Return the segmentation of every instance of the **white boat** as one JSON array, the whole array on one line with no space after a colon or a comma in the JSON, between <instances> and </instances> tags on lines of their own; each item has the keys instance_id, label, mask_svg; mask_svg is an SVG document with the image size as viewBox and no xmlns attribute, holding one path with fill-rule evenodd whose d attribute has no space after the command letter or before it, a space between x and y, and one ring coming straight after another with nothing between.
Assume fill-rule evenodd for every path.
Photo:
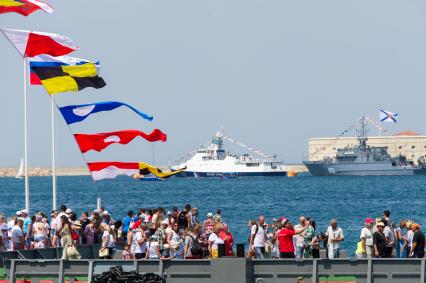
<instances>
[{"instance_id":1,"label":"white boat","mask_svg":"<svg viewBox=\"0 0 426 283\"><path fill-rule=\"evenodd\" d=\"M23 179L24 175L24 162L23 158L21 158L20 167L19 167L17 175L14 177L18 179Z\"/></svg>"},{"instance_id":2,"label":"white boat","mask_svg":"<svg viewBox=\"0 0 426 283\"><path fill-rule=\"evenodd\" d=\"M283 162L277 159L273 156L264 154L259 151L240 143L237 141L224 135L222 131L219 131L207 146L201 148L195 152L191 158L174 168L182 168L186 167L185 171L177 175L181 177L223 177L258 176L286 176L286 171ZM223 146L224 139L237 144L245 148L250 150L263 157L262 159L255 158L248 154L238 155L227 153Z\"/></svg>"}]
</instances>

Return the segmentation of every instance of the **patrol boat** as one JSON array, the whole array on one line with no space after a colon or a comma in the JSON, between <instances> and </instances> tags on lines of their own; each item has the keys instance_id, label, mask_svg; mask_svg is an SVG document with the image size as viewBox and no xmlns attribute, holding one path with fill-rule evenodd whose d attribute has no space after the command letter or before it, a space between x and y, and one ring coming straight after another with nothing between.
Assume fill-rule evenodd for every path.
<instances>
[{"instance_id":1,"label":"patrol boat","mask_svg":"<svg viewBox=\"0 0 426 283\"><path fill-rule=\"evenodd\" d=\"M209 144L197 150L190 159L179 165L175 168L182 168L186 167L185 171L177 175L181 177L215 177L230 178L244 176L286 176L286 172L284 164L274 156L268 155L245 145L235 140L224 135L222 131L218 131ZM265 158L261 159L256 159L248 154L238 155L228 153L224 148L224 141L225 139L245 148L253 151Z\"/></svg>"},{"instance_id":2,"label":"patrol boat","mask_svg":"<svg viewBox=\"0 0 426 283\"><path fill-rule=\"evenodd\" d=\"M360 128L358 131L358 144L353 147L346 147L342 149L338 149L335 158L327 158L317 161L305 161L303 162L311 174L315 176L375 176L408 175L415 175L416 168L411 164L407 163L405 156L401 156L394 158L390 157L387 151L387 147L372 147L367 145L366 124L366 117L362 116L360 120Z\"/></svg>"}]
</instances>

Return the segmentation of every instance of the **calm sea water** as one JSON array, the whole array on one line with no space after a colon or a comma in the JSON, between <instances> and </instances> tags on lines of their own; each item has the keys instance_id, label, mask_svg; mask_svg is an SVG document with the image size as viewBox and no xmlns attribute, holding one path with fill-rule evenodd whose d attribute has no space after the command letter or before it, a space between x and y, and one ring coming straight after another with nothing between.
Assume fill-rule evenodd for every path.
<instances>
[{"instance_id":1,"label":"calm sea water","mask_svg":"<svg viewBox=\"0 0 426 283\"><path fill-rule=\"evenodd\" d=\"M269 223L273 217L286 216L295 223L300 215L312 217L317 221L317 231L326 231L328 221L335 216L345 233L345 241L342 247L353 254L365 217L379 217L384 209L391 209L393 220L412 219L426 227L426 205L425 200L426 176L376 177L315 177L306 175L294 178L278 177L252 177L229 179L212 179L174 178L161 182L144 182L125 177L98 182L95 187L89 176L58 177L58 204L64 203L75 211L92 210L96 207L97 194L101 194L102 204L116 219L124 216L128 209L137 209L141 207L155 207L162 206L169 210L174 204L181 208L186 202L198 207L203 219L208 212L215 212L216 208L221 208L224 220L229 224L237 242L245 243L248 235L247 221L264 213ZM24 206L24 181L12 178L0 178L0 211L7 215L13 214ZM31 211L50 211L52 207L51 179L47 177L35 177L30 179L31 193Z\"/></svg>"}]
</instances>

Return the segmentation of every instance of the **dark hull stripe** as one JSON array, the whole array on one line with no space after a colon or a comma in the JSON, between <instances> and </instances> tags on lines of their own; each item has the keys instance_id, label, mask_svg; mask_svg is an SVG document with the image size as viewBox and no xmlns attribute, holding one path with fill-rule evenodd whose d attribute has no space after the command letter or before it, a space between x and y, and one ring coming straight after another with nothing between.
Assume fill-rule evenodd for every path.
<instances>
[{"instance_id":1,"label":"dark hull stripe","mask_svg":"<svg viewBox=\"0 0 426 283\"><path fill-rule=\"evenodd\" d=\"M263 176L267 177L278 176L286 176L286 172L234 172L227 173L219 172L213 172L209 173L203 172L192 172L186 171L181 173L176 175L176 176L181 177L248 177Z\"/></svg>"}]
</instances>

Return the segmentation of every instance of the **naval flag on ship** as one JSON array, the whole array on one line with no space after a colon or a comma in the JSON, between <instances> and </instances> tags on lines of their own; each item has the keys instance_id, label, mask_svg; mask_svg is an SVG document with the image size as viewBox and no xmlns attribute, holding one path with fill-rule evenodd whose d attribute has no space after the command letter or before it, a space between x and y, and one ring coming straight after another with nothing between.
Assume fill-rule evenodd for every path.
<instances>
[{"instance_id":1,"label":"naval flag on ship","mask_svg":"<svg viewBox=\"0 0 426 283\"><path fill-rule=\"evenodd\" d=\"M397 122L396 118L398 117L398 114L389 111L381 110L380 111L380 122L391 122L395 123Z\"/></svg>"}]
</instances>

